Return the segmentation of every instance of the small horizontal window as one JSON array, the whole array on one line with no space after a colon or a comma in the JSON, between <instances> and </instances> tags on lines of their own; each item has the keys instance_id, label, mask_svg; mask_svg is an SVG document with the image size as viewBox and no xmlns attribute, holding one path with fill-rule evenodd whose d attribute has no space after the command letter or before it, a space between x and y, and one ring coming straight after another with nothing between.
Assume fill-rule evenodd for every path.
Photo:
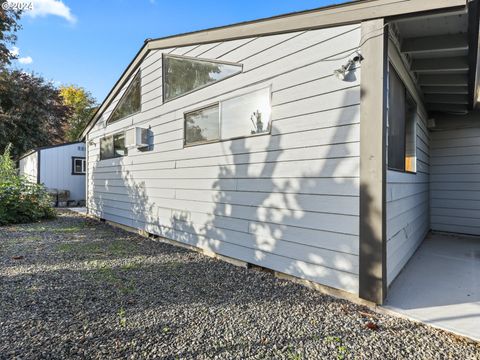
<instances>
[{"instance_id":1,"label":"small horizontal window","mask_svg":"<svg viewBox=\"0 0 480 360\"><path fill-rule=\"evenodd\" d=\"M194 58L178 56L163 55L163 90L164 102L206 86L212 83L222 80L239 73L242 71L242 65Z\"/></svg>"},{"instance_id":2,"label":"small horizontal window","mask_svg":"<svg viewBox=\"0 0 480 360\"><path fill-rule=\"evenodd\" d=\"M214 105L214 106L191 112L185 115L185 143L188 144L211 141L219 140L219 109L218 105Z\"/></svg>"},{"instance_id":3,"label":"small horizontal window","mask_svg":"<svg viewBox=\"0 0 480 360\"><path fill-rule=\"evenodd\" d=\"M185 144L189 145L197 143L216 141L249 136L257 134L268 133L270 129L271 106L270 101L270 88L263 89L226 100L212 106L190 112L185 114Z\"/></svg>"},{"instance_id":4,"label":"small horizontal window","mask_svg":"<svg viewBox=\"0 0 480 360\"><path fill-rule=\"evenodd\" d=\"M72 157L72 175L84 175L86 172L86 162L85 158L77 157Z\"/></svg>"},{"instance_id":5,"label":"small horizontal window","mask_svg":"<svg viewBox=\"0 0 480 360\"><path fill-rule=\"evenodd\" d=\"M116 134L105 137L100 140L100 160L122 157L127 155L127 150L125 144L125 133L121 132Z\"/></svg>"},{"instance_id":6,"label":"small horizontal window","mask_svg":"<svg viewBox=\"0 0 480 360\"><path fill-rule=\"evenodd\" d=\"M271 108L270 101L270 88L266 88L227 100L221 102L221 138L226 139L264 133L269 131L270 123L269 125Z\"/></svg>"}]
</instances>

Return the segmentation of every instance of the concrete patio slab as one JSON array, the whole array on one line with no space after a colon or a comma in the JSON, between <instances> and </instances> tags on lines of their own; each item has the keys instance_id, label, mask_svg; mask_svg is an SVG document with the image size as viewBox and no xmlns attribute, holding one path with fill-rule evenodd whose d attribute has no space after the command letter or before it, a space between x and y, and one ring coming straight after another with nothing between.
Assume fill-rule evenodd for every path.
<instances>
[{"instance_id":1,"label":"concrete patio slab","mask_svg":"<svg viewBox=\"0 0 480 360\"><path fill-rule=\"evenodd\" d=\"M402 272L394 282L389 292L385 307L406 316L475 340L480 341L480 237L433 233L428 236Z\"/></svg>"}]
</instances>

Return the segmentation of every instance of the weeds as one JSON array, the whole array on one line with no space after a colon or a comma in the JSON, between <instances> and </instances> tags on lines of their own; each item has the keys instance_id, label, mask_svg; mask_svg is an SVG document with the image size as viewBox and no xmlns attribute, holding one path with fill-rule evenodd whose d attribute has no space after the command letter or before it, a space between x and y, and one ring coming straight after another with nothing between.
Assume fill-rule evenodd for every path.
<instances>
[{"instance_id":1,"label":"weeds","mask_svg":"<svg viewBox=\"0 0 480 360\"><path fill-rule=\"evenodd\" d=\"M329 344L333 344L335 347L337 355L337 359L340 360L344 360L348 354L349 352L347 347L343 344L343 340L339 337L333 336L329 336L325 338L325 341Z\"/></svg>"},{"instance_id":2,"label":"weeds","mask_svg":"<svg viewBox=\"0 0 480 360\"><path fill-rule=\"evenodd\" d=\"M126 312L124 308L122 306L117 313L119 325L123 328L126 327L126 320L127 322L126 316Z\"/></svg>"},{"instance_id":3,"label":"weeds","mask_svg":"<svg viewBox=\"0 0 480 360\"><path fill-rule=\"evenodd\" d=\"M291 360L302 360L303 358L301 353L297 352L295 352L292 345L289 345L287 349L287 353L286 354L288 359Z\"/></svg>"}]
</instances>

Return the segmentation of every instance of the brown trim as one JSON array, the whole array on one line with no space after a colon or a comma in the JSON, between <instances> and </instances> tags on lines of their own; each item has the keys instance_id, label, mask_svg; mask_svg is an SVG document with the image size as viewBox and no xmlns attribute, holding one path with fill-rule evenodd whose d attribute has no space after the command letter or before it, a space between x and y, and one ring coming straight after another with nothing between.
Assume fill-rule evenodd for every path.
<instances>
[{"instance_id":1,"label":"brown trim","mask_svg":"<svg viewBox=\"0 0 480 360\"><path fill-rule=\"evenodd\" d=\"M477 67L479 43L479 17L480 7L477 0L473 0L468 2L468 40L469 49L468 60L469 65L468 82L469 95L468 102L468 107L470 111L474 108L476 101L475 97L476 91L476 80L478 71Z\"/></svg>"},{"instance_id":2,"label":"brown trim","mask_svg":"<svg viewBox=\"0 0 480 360\"><path fill-rule=\"evenodd\" d=\"M386 126L387 93L388 37L388 29L383 18L362 23L362 37L368 38L360 49L364 58L362 62L362 74L360 87L361 95L360 109L361 113L360 142L360 213L359 266L359 297L378 304L382 304L385 298L387 289L386 268Z\"/></svg>"},{"instance_id":3,"label":"brown trim","mask_svg":"<svg viewBox=\"0 0 480 360\"><path fill-rule=\"evenodd\" d=\"M82 133L81 139L84 139L97 120L99 115L103 112L122 87L125 80L133 73L150 50L154 50L191 45L269 35L305 30L310 30L357 23L371 19L418 13L435 10L455 8L465 6L465 0L361 0L304 11L230 25L161 38L152 40L148 39L128 66L102 103L94 114Z\"/></svg>"}]
</instances>

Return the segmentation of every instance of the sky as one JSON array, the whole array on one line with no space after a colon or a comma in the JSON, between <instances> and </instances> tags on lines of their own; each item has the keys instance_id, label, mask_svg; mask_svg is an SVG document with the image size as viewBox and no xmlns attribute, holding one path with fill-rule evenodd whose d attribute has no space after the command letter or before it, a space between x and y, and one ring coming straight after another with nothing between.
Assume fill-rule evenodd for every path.
<instances>
[{"instance_id":1,"label":"sky","mask_svg":"<svg viewBox=\"0 0 480 360\"><path fill-rule=\"evenodd\" d=\"M189 0L63 0L8 0L12 3L20 1L33 4L33 10L26 9L21 20L22 29L17 33L18 41L10 50L18 56L18 60L14 61L13 66L42 76L58 85L67 85L72 84L83 87L91 93L100 104L148 37L155 38L240 22L344 2L339 0Z\"/></svg>"}]
</instances>

